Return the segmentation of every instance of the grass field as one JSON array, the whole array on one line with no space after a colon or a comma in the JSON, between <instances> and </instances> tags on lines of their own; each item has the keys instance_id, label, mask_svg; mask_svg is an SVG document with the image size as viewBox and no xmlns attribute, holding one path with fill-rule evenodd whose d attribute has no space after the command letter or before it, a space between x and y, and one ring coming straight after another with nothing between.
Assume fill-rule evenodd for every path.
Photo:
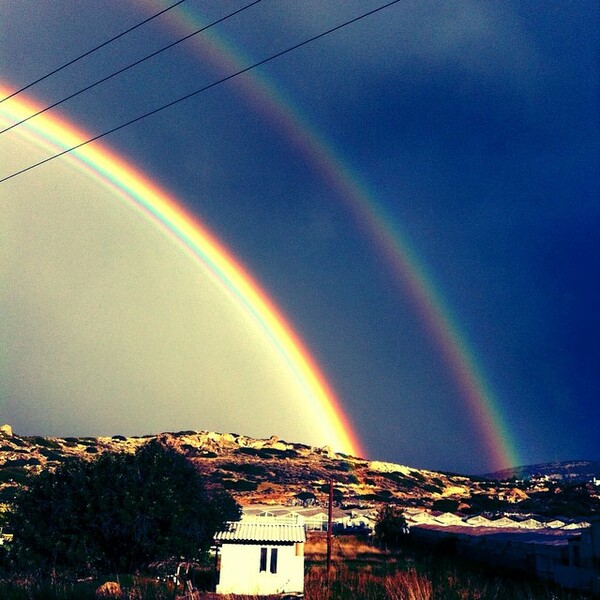
<instances>
[{"instance_id":1,"label":"grass field","mask_svg":"<svg viewBox=\"0 0 600 600\"><path fill-rule=\"evenodd\" d=\"M328 575L326 565L326 535L313 534L309 536L306 546L305 600L583 600L587 596L550 587L538 581L516 576L504 576L468 565L448 557L407 550L395 553L386 552L370 544L366 539L347 536L334 537L332 551L332 568ZM32 579L20 581L0 581L0 599L5 600L96 600L95 590L102 581L86 582L75 584L41 582ZM184 596L182 585L176 590L171 586L146 578L122 577L123 590L122 600L233 600L233 596L220 596L207 592ZM236 596L235 600L250 600L251 596Z\"/></svg>"},{"instance_id":2,"label":"grass field","mask_svg":"<svg viewBox=\"0 0 600 600\"><path fill-rule=\"evenodd\" d=\"M482 568L478 568L447 556L433 555L408 549L397 553L384 552L364 539L347 536L334 537L332 548L332 568L328 578L326 567L326 537L322 535L311 535L306 546L307 574L305 580L305 600L344 600L352 598L366 600L578 600L588 597L582 594L561 590L539 581L516 575L501 575Z\"/></svg>"}]
</instances>

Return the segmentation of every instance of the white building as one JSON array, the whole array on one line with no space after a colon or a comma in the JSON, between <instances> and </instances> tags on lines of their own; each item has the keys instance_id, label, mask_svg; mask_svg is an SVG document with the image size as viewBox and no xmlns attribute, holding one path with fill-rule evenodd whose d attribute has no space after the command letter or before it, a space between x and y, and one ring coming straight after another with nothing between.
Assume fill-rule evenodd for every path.
<instances>
[{"instance_id":1,"label":"white building","mask_svg":"<svg viewBox=\"0 0 600 600\"><path fill-rule=\"evenodd\" d=\"M291 594L303 594L304 586L304 556L305 530L303 526L298 524L284 524L264 518L255 521L247 520L230 523L228 529L217 533L215 539L220 552L219 581L216 588L218 594L227 594L267 595L284 593Z\"/></svg>"},{"instance_id":2,"label":"white building","mask_svg":"<svg viewBox=\"0 0 600 600\"><path fill-rule=\"evenodd\" d=\"M284 524L295 524L304 525L306 530L326 531L328 520L328 509L324 507L289 507L278 505L249 505L243 508L243 515L242 520L250 519L258 522L262 519ZM352 525L352 516L350 511L344 511L334 506L332 516L334 525L346 528Z\"/></svg>"}]
</instances>

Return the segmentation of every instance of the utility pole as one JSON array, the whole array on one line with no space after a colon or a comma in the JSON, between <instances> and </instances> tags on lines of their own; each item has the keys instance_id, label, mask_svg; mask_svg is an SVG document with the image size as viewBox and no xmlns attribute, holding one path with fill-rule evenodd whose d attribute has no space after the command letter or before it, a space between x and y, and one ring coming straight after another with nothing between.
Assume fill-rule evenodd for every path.
<instances>
[{"instance_id":1,"label":"utility pole","mask_svg":"<svg viewBox=\"0 0 600 600\"><path fill-rule=\"evenodd\" d=\"M327 576L329 580L329 577L331 566L332 537L332 529L333 501L333 480L330 478L329 485L328 515L327 540Z\"/></svg>"}]
</instances>

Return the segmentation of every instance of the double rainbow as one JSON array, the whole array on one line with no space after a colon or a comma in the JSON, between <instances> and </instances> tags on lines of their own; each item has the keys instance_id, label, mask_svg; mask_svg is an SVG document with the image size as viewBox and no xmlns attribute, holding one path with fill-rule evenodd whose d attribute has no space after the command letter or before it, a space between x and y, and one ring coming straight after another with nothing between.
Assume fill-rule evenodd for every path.
<instances>
[{"instance_id":1,"label":"double rainbow","mask_svg":"<svg viewBox=\"0 0 600 600\"><path fill-rule=\"evenodd\" d=\"M367 184L344 160L340 152L320 134L299 109L275 84L258 70L248 72L234 80L235 90L244 96L257 111L263 114L270 125L295 146L305 159L331 188L361 229L385 260L391 276L398 285L400 292L409 296L427 331L435 342L453 377L482 440L482 446L486 449L490 468L498 469L520 464L520 460L497 399L487 381L483 371L450 309L435 285L433 279L417 256L399 225L386 214L376 195ZM254 62L237 49L215 30L211 30L190 40L190 47L206 61L210 61L222 73L227 75L239 71ZM198 11L184 5L163 19L168 27L179 34L187 34L205 25ZM165 0L145 0L153 9L166 6Z\"/></svg>"},{"instance_id":2,"label":"double rainbow","mask_svg":"<svg viewBox=\"0 0 600 600\"><path fill-rule=\"evenodd\" d=\"M269 80L255 70L235 79L235 89L249 99L256 110L264 114L269 123L291 142L328 184L385 260L391 275L403 293L409 296L427 331L434 340L451 372L482 439L482 445L487 451L489 468L500 468L519 464L519 458L499 406L473 351L425 267L419 260L399 225L386 214L373 191L346 163L341 155L310 123L293 103ZM333 446L348 453L361 454L360 444L332 391L306 349L278 310L238 262L209 232L182 209L175 201L122 159L97 143L76 150L76 160L91 170L106 183L121 192L160 227L176 238L182 247L209 267L214 276L256 321L303 384L313 410L330 424ZM229 75L252 63L224 39L212 31L194 39L192 47L221 71ZM76 145L87 138L70 124L55 118L44 118L28 123L28 130L39 138L49 140L59 150ZM190 9L182 8L170 13L165 20L169 27L186 35L203 25L199 16ZM36 110L32 104L20 100L0 107L0 113L19 121ZM145 0L152 7L164 7L164 0Z\"/></svg>"}]
</instances>

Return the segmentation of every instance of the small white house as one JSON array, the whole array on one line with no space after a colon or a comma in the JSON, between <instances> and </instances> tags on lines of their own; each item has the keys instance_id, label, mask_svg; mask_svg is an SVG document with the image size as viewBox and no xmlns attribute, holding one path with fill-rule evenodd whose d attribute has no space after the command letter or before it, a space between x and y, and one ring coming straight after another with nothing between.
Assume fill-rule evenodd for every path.
<instances>
[{"instance_id":1,"label":"small white house","mask_svg":"<svg viewBox=\"0 0 600 600\"><path fill-rule=\"evenodd\" d=\"M305 530L303 526L298 524L284 524L263 518L255 521L246 520L230 523L227 530L216 533L215 540L220 553L220 566L218 583L216 589L217 594L232 594L265 595L285 593L290 594L303 594L304 586L304 558Z\"/></svg>"}]
</instances>

